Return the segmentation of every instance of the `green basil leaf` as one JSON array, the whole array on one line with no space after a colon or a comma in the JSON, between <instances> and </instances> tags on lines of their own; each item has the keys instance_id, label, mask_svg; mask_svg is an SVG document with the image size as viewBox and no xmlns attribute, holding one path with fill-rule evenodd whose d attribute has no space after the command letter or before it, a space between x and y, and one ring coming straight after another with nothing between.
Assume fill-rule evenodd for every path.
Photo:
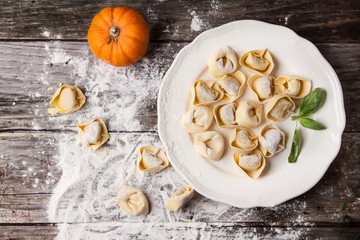
<instances>
[{"instance_id":1,"label":"green basil leaf","mask_svg":"<svg viewBox=\"0 0 360 240\"><path fill-rule=\"evenodd\" d=\"M288 158L288 162L290 163L294 163L296 162L298 157L300 153L301 148L300 143L300 139L297 128L296 128L294 132L294 136L293 136L291 149L290 154Z\"/></svg>"},{"instance_id":2,"label":"green basil leaf","mask_svg":"<svg viewBox=\"0 0 360 240\"><path fill-rule=\"evenodd\" d=\"M312 91L306 96L303 99L300 104L300 113L299 111L298 117L303 117L311 115L319 109L323 103L325 99L325 90L324 90L320 88L317 88Z\"/></svg>"},{"instance_id":3,"label":"green basil leaf","mask_svg":"<svg viewBox=\"0 0 360 240\"><path fill-rule=\"evenodd\" d=\"M303 117L299 119L300 124L304 127L315 130L321 130L326 129L325 127L316 121L312 119Z\"/></svg>"},{"instance_id":4,"label":"green basil leaf","mask_svg":"<svg viewBox=\"0 0 360 240\"><path fill-rule=\"evenodd\" d=\"M339 206L338 210L342 211L346 208L346 204L344 202Z\"/></svg>"}]
</instances>

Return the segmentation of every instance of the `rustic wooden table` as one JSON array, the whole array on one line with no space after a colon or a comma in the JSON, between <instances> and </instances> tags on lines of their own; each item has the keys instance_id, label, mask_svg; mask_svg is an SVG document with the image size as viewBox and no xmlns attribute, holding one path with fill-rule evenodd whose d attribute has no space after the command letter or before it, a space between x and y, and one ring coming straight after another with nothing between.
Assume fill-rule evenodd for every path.
<instances>
[{"instance_id":1,"label":"rustic wooden table","mask_svg":"<svg viewBox=\"0 0 360 240\"><path fill-rule=\"evenodd\" d=\"M360 1L217 1L103 1L67 0L62 1L44 0L9 0L0 2L0 239L54 239L62 222L50 222L47 216L47 207L53 191L63 172L57 165L59 134L76 135L71 118L51 118L47 112L48 103L59 83L75 84L77 78L87 76L73 71L79 63L73 60L84 59L94 66L99 60L95 59L89 50L86 36L93 16L106 6L126 5L141 12L150 26L151 38L146 58L130 68L134 73L128 77L137 82L151 81L153 93L146 96L146 101L134 101L141 110L136 120L139 124L131 124L125 120L123 124L117 124L108 119L111 136L127 136L134 140L148 138L160 145L157 135L156 93L163 74L167 71L177 52L203 31L235 20L254 19L289 27L303 37L313 42L337 72L343 89L347 121L340 152L320 182L308 192L275 208L256 208L244 211L230 206L220 215L197 214L190 204L185 218L180 218L180 223L190 221L189 230L192 223L206 223L200 227L195 226L194 240L210 236L214 239L240 238L239 232L247 236L252 232L261 239L291 238L308 239L354 239L360 232L360 130L359 126L360 112L360 37ZM93 223L104 221L110 222L122 221L112 217L91 219ZM180 224L164 228L170 232L175 232L184 227ZM104 94L122 98L125 92L109 91ZM80 82L79 86L89 96L92 91ZM64 59L59 56L63 52L74 58ZM146 238L140 231L131 237ZM197 195L195 201L205 201L203 196ZM83 223L75 221L69 224L75 226ZM149 69L149 61L157 66ZM285 232L298 232L294 235L286 235ZM338 209L345 202L345 209Z\"/></svg>"}]
</instances>

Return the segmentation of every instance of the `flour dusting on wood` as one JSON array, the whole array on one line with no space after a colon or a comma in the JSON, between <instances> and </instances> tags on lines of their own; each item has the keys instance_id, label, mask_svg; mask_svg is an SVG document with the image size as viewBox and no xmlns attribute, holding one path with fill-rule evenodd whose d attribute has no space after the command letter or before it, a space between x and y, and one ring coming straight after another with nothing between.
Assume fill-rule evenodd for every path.
<instances>
[{"instance_id":1,"label":"flour dusting on wood","mask_svg":"<svg viewBox=\"0 0 360 240\"><path fill-rule=\"evenodd\" d=\"M156 132L141 133L133 132L116 133L116 129L142 130L138 117L142 110L142 106L156 108L152 99L156 99L158 89L164 71L159 67L162 57L155 54L128 68L115 68L93 58L86 44L80 47L84 54L83 58L70 55L58 42L51 45L46 43L44 47L48 57L44 63L44 71L41 77L45 91L49 88L57 89L57 83L72 84L84 90L87 100L85 107L70 115L61 115L47 119L54 125L67 122L73 126L74 131L61 134L57 137L59 151L56 156L58 166L62 171L62 177L55 188L48 207L49 221L75 224L60 224L58 239L87 239L102 236L113 238L120 236L125 239L137 236L141 239L165 239L174 238L180 235L186 236L190 239L219 237L232 236L248 239L262 239L264 233L257 233L251 228L246 228L232 232L232 222L246 222L256 218L260 211L275 214L279 211L291 213L295 210L306 210L306 203L298 200L272 208L258 209L238 209L228 205L212 201L198 194L179 212L168 211L165 206L173 192L187 184L171 166L158 173L148 174L139 172L136 165L139 150L141 146L148 145L162 147ZM110 132L110 139L100 151L92 152L80 146L75 128L75 124L94 117L101 117L114 132ZM130 216L116 205L115 199L120 189L125 186L136 187L143 190L150 203L150 213L146 216ZM274 237L286 236L297 239L306 229L284 229L281 233L271 229L265 233ZM55 85L56 72L50 70L58 65L64 66L69 69L69 81L60 78ZM304 221L301 217L297 221Z\"/></svg>"}]
</instances>

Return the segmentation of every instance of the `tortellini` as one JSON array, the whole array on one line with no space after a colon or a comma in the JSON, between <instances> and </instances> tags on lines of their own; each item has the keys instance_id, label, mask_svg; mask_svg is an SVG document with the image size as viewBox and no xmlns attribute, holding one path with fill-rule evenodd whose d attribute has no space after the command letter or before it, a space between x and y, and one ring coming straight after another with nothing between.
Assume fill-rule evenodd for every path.
<instances>
[{"instance_id":1,"label":"tortellini","mask_svg":"<svg viewBox=\"0 0 360 240\"><path fill-rule=\"evenodd\" d=\"M261 129L259 138L260 144L260 149L265 157L271 157L285 148L285 134L277 127L273 124L270 124L266 125Z\"/></svg>"},{"instance_id":2,"label":"tortellini","mask_svg":"<svg viewBox=\"0 0 360 240\"><path fill-rule=\"evenodd\" d=\"M86 98L82 92L79 88L73 86L63 85L56 91L51 101L50 102L51 105L55 107L56 108L49 108L48 111L51 115L54 115L58 113L68 114L74 112L79 109L85 104L86 100Z\"/></svg>"},{"instance_id":3,"label":"tortellini","mask_svg":"<svg viewBox=\"0 0 360 240\"><path fill-rule=\"evenodd\" d=\"M239 104L239 105L236 111L236 119L240 127L241 126L250 128L254 128L258 126L262 123L263 117L263 108L261 104L255 101L247 100L242 100Z\"/></svg>"},{"instance_id":4,"label":"tortellini","mask_svg":"<svg viewBox=\"0 0 360 240\"><path fill-rule=\"evenodd\" d=\"M250 51L242 55L240 59L235 51L228 46L223 46L211 54L208 60L208 73L202 72L200 76L204 77L213 76L208 80L196 80L191 89L191 97L186 104L191 105L190 110L182 116L181 121L183 126L189 134L197 153L207 160L219 161L224 153L224 134L228 134L230 149L234 152L233 158L240 171L252 179L258 178L264 169L266 164L265 158L274 156L285 148L286 138L285 133L273 124L269 124L270 120L274 122L285 121L295 110L296 106L292 99L297 98L302 98L309 94L312 88L312 81L296 76L282 76L275 78L270 75L273 71L275 66L272 54L267 49ZM247 78L242 70L252 74ZM213 116L217 126L212 126ZM250 89L250 94L246 93L246 87ZM245 98L241 98L245 91ZM232 129L232 134L228 129ZM257 132L261 128L260 133Z\"/></svg>"},{"instance_id":5,"label":"tortellini","mask_svg":"<svg viewBox=\"0 0 360 240\"><path fill-rule=\"evenodd\" d=\"M312 84L310 80L299 78L301 77L293 76L283 76L276 78L276 79L274 83L275 85L276 92L281 94L283 93L291 97L296 98L302 98L306 96L310 92L312 88Z\"/></svg>"},{"instance_id":6,"label":"tortellini","mask_svg":"<svg viewBox=\"0 0 360 240\"><path fill-rule=\"evenodd\" d=\"M98 119L93 119L77 125L79 138L84 147L89 147L93 152L97 149L102 145L109 139L109 135L105 124L103 120L96 118Z\"/></svg>"},{"instance_id":7,"label":"tortellini","mask_svg":"<svg viewBox=\"0 0 360 240\"><path fill-rule=\"evenodd\" d=\"M266 76L254 75L248 80L248 85L251 90L253 94L259 102L263 102L268 99L272 97L275 93L274 82L274 78L270 76Z\"/></svg>"},{"instance_id":8,"label":"tortellini","mask_svg":"<svg viewBox=\"0 0 360 240\"><path fill-rule=\"evenodd\" d=\"M257 73L259 73L265 75L269 75L272 71L274 67L274 64L270 52L266 49L262 50L255 50L248 52L241 57L240 61L241 65Z\"/></svg>"},{"instance_id":9,"label":"tortellini","mask_svg":"<svg viewBox=\"0 0 360 240\"><path fill-rule=\"evenodd\" d=\"M270 98L266 105L265 109L266 109L265 117L276 122L282 121L289 117L292 113L294 113L295 108L295 104L291 99L289 96L282 94L278 94L271 98Z\"/></svg>"},{"instance_id":10,"label":"tortellini","mask_svg":"<svg viewBox=\"0 0 360 240\"><path fill-rule=\"evenodd\" d=\"M247 154L253 151L258 145L258 139L257 137L252 130L243 127L239 127L235 129L234 130L229 140L230 146L231 148L240 154Z\"/></svg>"},{"instance_id":11,"label":"tortellini","mask_svg":"<svg viewBox=\"0 0 360 240\"><path fill-rule=\"evenodd\" d=\"M194 84L192 90L193 101L193 105L202 105L211 104L221 100L223 98L224 94L217 83L214 81L209 80L205 81L201 80L197 80Z\"/></svg>"},{"instance_id":12,"label":"tortellini","mask_svg":"<svg viewBox=\"0 0 360 240\"><path fill-rule=\"evenodd\" d=\"M229 103L225 104L218 104L214 109L214 114L216 122L219 127L228 128L233 128L237 126L238 124L236 120L236 114L237 104L235 103Z\"/></svg>"},{"instance_id":13,"label":"tortellini","mask_svg":"<svg viewBox=\"0 0 360 240\"><path fill-rule=\"evenodd\" d=\"M182 125L186 130L187 132L192 133L197 133L202 132L206 130L211 126L213 119L213 114L211 108L210 108L206 106L193 106L190 110L183 115L181 119Z\"/></svg>"},{"instance_id":14,"label":"tortellini","mask_svg":"<svg viewBox=\"0 0 360 240\"><path fill-rule=\"evenodd\" d=\"M135 188L125 187L120 191L116 200L117 204L124 210L130 214L135 216L140 215L147 215L149 212L149 206L148 201L146 197L141 190Z\"/></svg>"},{"instance_id":15,"label":"tortellini","mask_svg":"<svg viewBox=\"0 0 360 240\"><path fill-rule=\"evenodd\" d=\"M194 143L195 150L203 157L206 159L210 160L217 161L222 157L224 150L224 139L221 134L215 131L205 131L207 132L199 133L196 137Z\"/></svg>"},{"instance_id":16,"label":"tortellini","mask_svg":"<svg viewBox=\"0 0 360 240\"><path fill-rule=\"evenodd\" d=\"M176 211L178 210L188 202L194 195L194 191L192 187L191 186L187 186L185 187L180 189L173 194L167 204L166 208L172 211Z\"/></svg>"},{"instance_id":17,"label":"tortellini","mask_svg":"<svg viewBox=\"0 0 360 240\"><path fill-rule=\"evenodd\" d=\"M238 67L238 63L237 56L234 50L228 46L223 46L211 54L208 61L209 71L211 75L217 78L222 76L225 75L230 74L236 71Z\"/></svg>"},{"instance_id":18,"label":"tortellini","mask_svg":"<svg viewBox=\"0 0 360 240\"><path fill-rule=\"evenodd\" d=\"M236 72L230 75L226 75L222 77L219 81L220 86L224 93L225 94L224 99L225 100L235 101L237 99L241 96L244 90L246 79L245 74L240 71L236 71Z\"/></svg>"},{"instance_id":19,"label":"tortellini","mask_svg":"<svg viewBox=\"0 0 360 240\"><path fill-rule=\"evenodd\" d=\"M252 179L257 179L260 175L264 169L266 165L266 162L264 157L261 151L257 149L255 149L250 153L245 155L238 152L235 152L233 156L235 162L240 172L249 177Z\"/></svg>"},{"instance_id":20,"label":"tortellini","mask_svg":"<svg viewBox=\"0 0 360 240\"><path fill-rule=\"evenodd\" d=\"M142 171L152 173L158 172L162 170L168 166L169 162L166 155L164 151L151 146L145 146L140 148L140 152L139 156L138 165L139 170Z\"/></svg>"}]
</instances>

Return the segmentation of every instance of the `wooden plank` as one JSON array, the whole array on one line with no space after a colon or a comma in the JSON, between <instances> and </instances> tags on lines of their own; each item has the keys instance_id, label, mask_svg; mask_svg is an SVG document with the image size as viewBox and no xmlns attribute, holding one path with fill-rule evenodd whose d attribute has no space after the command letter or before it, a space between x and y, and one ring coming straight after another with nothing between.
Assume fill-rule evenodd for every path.
<instances>
[{"instance_id":1,"label":"wooden plank","mask_svg":"<svg viewBox=\"0 0 360 240\"><path fill-rule=\"evenodd\" d=\"M3 239L7 239L28 240L37 239L46 240L55 239L56 236L58 232L58 226L56 225L50 224L48 225L9 225L1 226L0 224L0 238Z\"/></svg>"},{"instance_id":2,"label":"wooden plank","mask_svg":"<svg viewBox=\"0 0 360 240\"><path fill-rule=\"evenodd\" d=\"M178 238L179 232L189 234L181 237L188 239L236 239L260 239L264 240L283 239L317 239L319 238L332 240L345 239L354 239L359 233L360 227L315 227L299 228L289 227L285 228L273 227L247 227L227 225L224 226L220 224L214 225L204 223L198 227L185 223L181 225L173 226L139 226L135 224L128 224L114 223L112 224L101 224L101 226L96 226L89 224L76 224L66 225L62 224L56 225L34 225L26 226L20 225L0 226L0 237L8 239L53 239L58 233L58 226L60 229L60 236L64 237L68 237L71 230L76 229L80 235L75 235L82 239L90 238L95 236L101 238L105 236L129 239L152 239L162 237L167 237L163 239ZM96 229L99 231L92 231Z\"/></svg>"},{"instance_id":3,"label":"wooden plank","mask_svg":"<svg viewBox=\"0 0 360 240\"><path fill-rule=\"evenodd\" d=\"M315 225L319 223L331 223L345 224L349 221L355 223L360 221L360 202L358 178L360 171L360 164L358 160L360 155L360 140L359 133L344 133L343 142L340 152L320 182L312 189L306 193L294 199L273 208L240 209L211 201L198 194L180 214L169 215L174 221L221 222L238 222L261 223L266 225L268 221L282 226L304 226ZM2 174L0 184L2 191L0 198L0 223L43 223L49 221L46 212L51 196L51 192L61 175L61 170L54 165L59 160L57 156L60 142L73 137L77 133L68 133L58 137L58 133L26 133L0 133L0 169ZM156 133L112 133L110 144L106 144L105 148L109 153L119 149L118 143L122 144L116 161L105 166L104 171L110 175L118 161L125 161L135 162L137 157L137 148L148 144L161 145ZM88 221L119 221L119 214L121 214L121 222L129 218L124 216L115 205L109 210L105 216L99 216L102 205L87 210ZM165 209L166 196L171 193L173 187L170 182L162 187L146 189L154 208ZM65 212L72 211L73 206L69 206L69 200L73 198L79 198L79 205L82 201L82 197L70 188L69 194L62 197L59 208L58 220L63 221ZM178 176L174 169L170 168L155 176L143 178L141 186L152 186L147 184L167 176ZM94 176L78 185L85 187L93 183ZM344 211L337 210L342 203L347 203ZM158 220L169 221L166 213ZM212 209L201 207L205 205ZM110 193L115 197L116 193ZM47 180L51 184L46 184ZM139 181L135 179L135 183ZM73 211L77 211L76 207Z\"/></svg>"},{"instance_id":4,"label":"wooden plank","mask_svg":"<svg viewBox=\"0 0 360 240\"><path fill-rule=\"evenodd\" d=\"M17 42L0 42L0 81L2 86L0 90L0 129L4 131L19 130L74 130L74 125L91 117L89 109L98 109L101 105L104 110L101 114L103 118L109 120L109 131L152 131L156 130L157 119L156 104L158 88L162 77L166 72L178 51L188 43L154 43L150 45L148 53L140 62L128 68L115 68L111 66L105 66L90 53L87 43L79 42ZM360 80L358 74L360 70L360 44L318 44L319 49L334 68L338 75L343 88L347 118L346 131L350 132L359 131L358 124L360 117L360 105L356 104L360 101ZM59 83L70 84L75 84L83 90L88 97L88 101L84 108L70 115L51 117L47 112L52 94L59 87ZM134 115L118 114L118 112L129 113ZM112 111L110 107L115 107L117 112ZM144 87L148 90L141 92ZM100 103L95 101L99 97ZM104 81L101 85L96 83ZM110 102L114 105L104 104Z\"/></svg>"},{"instance_id":5,"label":"wooden plank","mask_svg":"<svg viewBox=\"0 0 360 240\"><path fill-rule=\"evenodd\" d=\"M254 19L281 25L287 25L302 36L314 42L359 42L358 36L360 19L359 12L360 7L358 1L306 1L296 2L287 0L279 1L275 3L266 1L220 1L216 0L200 1L139 1L131 2L119 1L115 3L109 0L100 2L96 1L90 2L82 0L70 1L38 1L28 0L20 1L2 1L0 7L0 39L78 39L85 40L93 16L106 6L126 5L139 11L146 18L151 30L151 40L172 40L191 41L202 31L236 20L245 19Z\"/></svg>"}]
</instances>

